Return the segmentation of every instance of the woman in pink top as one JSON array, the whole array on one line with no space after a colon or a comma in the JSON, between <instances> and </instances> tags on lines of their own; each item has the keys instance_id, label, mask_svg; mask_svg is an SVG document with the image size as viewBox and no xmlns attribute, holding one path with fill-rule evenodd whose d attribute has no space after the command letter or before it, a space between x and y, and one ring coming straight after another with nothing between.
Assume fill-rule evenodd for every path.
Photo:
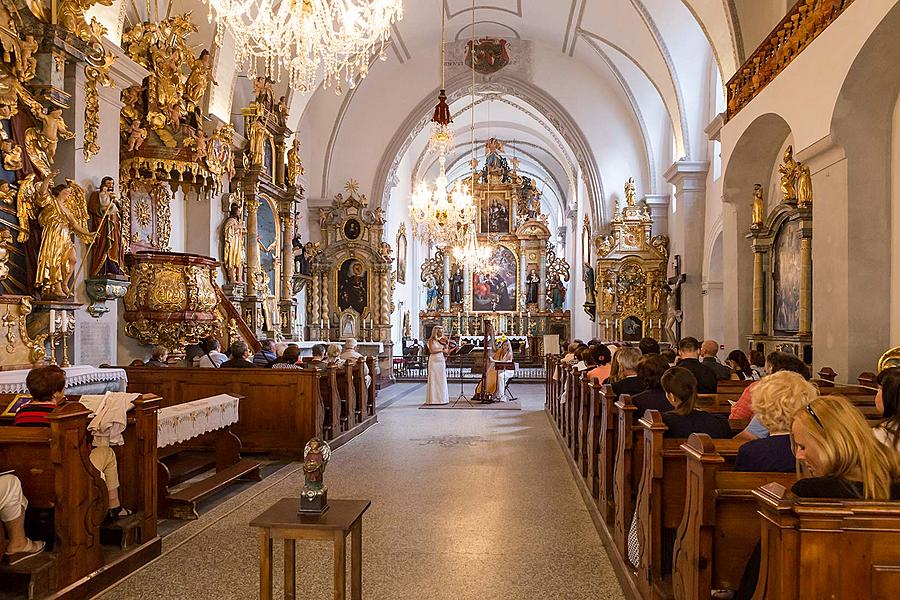
<instances>
[{"instance_id":1,"label":"woman in pink top","mask_svg":"<svg viewBox=\"0 0 900 600\"><path fill-rule=\"evenodd\" d=\"M597 379L602 384L609 378L611 370L611 354L608 348L601 344L590 347L590 351L594 361L597 366L590 370L588 373L589 378Z\"/></svg>"}]
</instances>

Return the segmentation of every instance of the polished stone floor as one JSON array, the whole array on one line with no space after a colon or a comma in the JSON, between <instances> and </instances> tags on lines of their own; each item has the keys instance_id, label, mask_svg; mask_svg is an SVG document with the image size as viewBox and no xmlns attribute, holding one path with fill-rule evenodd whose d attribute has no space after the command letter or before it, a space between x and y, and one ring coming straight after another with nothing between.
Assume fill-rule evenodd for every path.
<instances>
[{"instance_id":1,"label":"polished stone floor","mask_svg":"<svg viewBox=\"0 0 900 600\"><path fill-rule=\"evenodd\" d=\"M417 410L424 399L423 383L394 385L379 394L379 423L335 453L325 475L330 498L366 498L373 502L363 522L364 599L448 600L589 599L622 598L621 590L543 410L543 385L514 385L522 401L523 411ZM297 463L286 466L261 482L218 504L206 514L165 537L163 556L97 598L107 599L249 600L258 597L258 538L248 521L282 497L297 496L303 480ZM298 545L299 600L332 598L332 562L330 545L312 541ZM276 598L281 598L282 560L278 552L275 563Z\"/></svg>"}]
</instances>

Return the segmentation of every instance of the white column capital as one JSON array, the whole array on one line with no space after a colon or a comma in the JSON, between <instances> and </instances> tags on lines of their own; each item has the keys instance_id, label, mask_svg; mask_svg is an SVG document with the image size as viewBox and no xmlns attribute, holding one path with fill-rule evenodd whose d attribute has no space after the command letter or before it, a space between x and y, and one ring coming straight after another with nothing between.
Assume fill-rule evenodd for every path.
<instances>
[{"instance_id":1,"label":"white column capital","mask_svg":"<svg viewBox=\"0 0 900 600\"><path fill-rule=\"evenodd\" d=\"M705 189L705 184L709 166L709 161L695 161L679 160L667 169L664 175L667 182L675 186L679 192Z\"/></svg>"}]
</instances>

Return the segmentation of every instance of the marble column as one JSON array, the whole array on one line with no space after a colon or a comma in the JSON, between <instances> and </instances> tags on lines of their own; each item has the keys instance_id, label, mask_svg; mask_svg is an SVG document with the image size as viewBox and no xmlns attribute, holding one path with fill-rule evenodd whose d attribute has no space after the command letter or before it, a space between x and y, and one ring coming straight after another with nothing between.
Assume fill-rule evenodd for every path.
<instances>
[{"instance_id":1,"label":"marble column","mask_svg":"<svg viewBox=\"0 0 900 600\"><path fill-rule=\"evenodd\" d=\"M450 311L450 264L449 247L444 255L443 274L443 311Z\"/></svg>"},{"instance_id":2,"label":"marble column","mask_svg":"<svg viewBox=\"0 0 900 600\"><path fill-rule=\"evenodd\" d=\"M546 253L542 253L541 256L540 263L538 299L539 310L544 311L546 308L546 292L547 288L546 275L547 260Z\"/></svg>"},{"instance_id":3,"label":"marble column","mask_svg":"<svg viewBox=\"0 0 900 600\"><path fill-rule=\"evenodd\" d=\"M802 233L800 248L800 283L799 312L799 334L812 334L812 246L811 231Z\"/></svg>"},{"instance_id":4,"label":"marble column","mask_svg":"<svg viewBox=\"0 0 900 600\"><path fill-rule=\"evenodd\" d=\"M290 301L293 296L293 281L294 269L293 248L292 244L294 232L294 222L292 212L289 210L281 213L282 234L282 272L281 301Z\"/></svg>"},{"instance_id":5,"label":"marble column","mask_svg":"<svg viewBox=\"0 0 900 600\"><path fill-rule=\"evenodd\" d=\"M527 252L522 249L520 256L519 283L518 282L519 296L518 310L521 312L525 311L527 296L527 289L526 285L527 273Z\"/></svg>"},{"instance_id":6,"label":"marble column","mask_svg":"<svg viewBox=\"0 0 900 600\"><path fill-rule=\"evenodd\" d=\"M764 253L762 249L754 249L753 282L753 333L758 335L766 333L764 328L765 316L765 283L764 260Z\"/></svg>"},{"instance_id":7,"label":"marble column","mask_svg":"<svg viewBox=\"0 0 900 600\"><path fill-rule=\"evenodd\" d=\"M312 321L311 328L319 328L321 316L320 301L320 274L318 272L313 273L312 282L312 288L310 301L311 303L311 317Z\"/></svg>"},{"instance_id":8,"label":"marble column","mask_svg":"<svg viewBox=\"0 0 900 600\"><path fill-rule=\"evenodd\" d=\"M673 243L670 255L682 255L682 272L687 276L681 290L681 307L683 314L682 335L702 336L704 330L702 284L704 241L702 226L705 220L706 181L709 163L681 160L672 165L665 173L666 180L675 187L674 202L674 211L669 220L670 237Z\"/></svg>"},{"instance_id":9,"label":"marble column","mask_svg":"<svg viewBox=\"0 0 900 600\"><path fill-rule=\"evenodd\" d=\"M260 262L259 247L257 238L258 234L258 216L259 200L252 196L249 196L246 202L248 211L247 222L247 235L246 239L247 263L247 295L252 297L257 295L257 288L255 275L260 269Z\"/></svg>"}]
</instances>

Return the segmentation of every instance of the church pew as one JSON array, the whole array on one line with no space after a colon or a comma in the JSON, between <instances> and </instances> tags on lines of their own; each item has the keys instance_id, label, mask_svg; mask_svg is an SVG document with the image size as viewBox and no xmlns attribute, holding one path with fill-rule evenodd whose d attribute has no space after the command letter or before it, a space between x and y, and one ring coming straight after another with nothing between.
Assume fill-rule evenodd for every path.
<instances>
[{"instance_id":1,"label":"church pew","mask_svg":"<svg viewBox=\"0 0 900 600\"><path fill-rule=\"evenodd\" d=\"M338 393L340 398L340 431L344 432L352 428L355 417L356 394L353 382L353 367L350 363L346 362L340 367L336 367L336 376Z\"/></svg>"},{"instance_id":2,"label":"church pew","mask_svg":"<svg viewBox=\"0 0 900 600\"><path fill-rule=\"evenodd\" d=\"M673 555L673 574L672 587L676 600L693 600L697 598L709 598L714 589L738 589L747 562L760 540L756 501L752 493L753 489L774 482L790 487L798 476L794 473L738 472L726 468L726 459L719 453L716 442L705 434L694 434L680 447L686 455L686 486L683 516L676 537Z\"/></svg>"},{"instance_id":3,"label":"church pew","mask_svg":"<svg viewBox=\"0 0 900 600\"><path fill-rule=\"evenodd\" d=\"M761 521L761 564L754 600L817 600L823 598L895 598L900 587L900 502L886 502L827 499L797 499L782 485L771 483L753 491Z\"/></svg>"},{"instance_id":4,"label":"church pew","mask_svg":"<svg viewBox=\"0 0 900 600\"><path fill-rule=\"evenodd\" d=\"M374 357L366 355L365 360L372 379L367 391L366 412L367 417L375 417L376 413L376 393L377 389L376 382Z\"/></svg>"},{"instance_id":5,"label":"church pew","mask_svg":"<svg viewBox=\"0 0 900 600\"><path fill-rule=\"evenodd\" d=\"M613 496L615 514L613 536L616 547L623 557L627 557L627 536L634 509L634 490L639 479L643 447L641 442L635 443L639 428L635 426L634 414L637 409L631 401L630 395L624 393L614 404L617 416L616 450L614 460Z\"/></svg>"},{"instance_id":6,"label":"church pew","mask_svg":"<svg viewBox=\"0 0 900 600\"><path fill-rule=\"evenodd\" d=\"M344 432L340 431L340 399L336 392L336 370L290 369L225 369L125 367L128 377L128 391L154 393L162 397L161 408L225 393L243 397L240 406L240 420L230 429L240 439L242 452L266 453L279 457L299 459L308 440L317 435L322 435L326 427L331 427L329 442L335 449L376 422L378 417L374 414L374 382L369 386L366 410L367 414L363 421ZM338 420L336 429L333 421L325 421L325 402L331 407L337 406Z\"/></svg>"},{"instance_id":7,"label":"church pew","mask_svg":"<svg viewBox=\"0 0 900 600\"><path fill-rule=\"evenodd\" d=\"M89 411L77 403L71 402L58 407L48 416L50 427L26 427L0 426L0 464L5 470L11 468L20 480L30 508L53 509L53 556L55 560L49 585L51 589L58 589L73 583L103 567L99 528L106 514L107 492L99 473L91 464L88 457L90 451L87 428Z\"/></svg>"},{"instance_id":8,"label":"church pew","mask_svg":"<svg viewBox=\"0 0 900 600\"><path fill-rule=\"evenodd\" d=\"M682 446L684 439L664 438L666 427L659 412L649 409L639 422L643 435L643 461L640 480L635 502L635 516L641 548L639 564L635 565L637 584L644 598L655 599L671 598L672 548L671 541L682 520L686 494L686 458ZM732 464L742 442L727 439L723 440L709 440L725 464Z\"/></svg>"}]
</instances>

